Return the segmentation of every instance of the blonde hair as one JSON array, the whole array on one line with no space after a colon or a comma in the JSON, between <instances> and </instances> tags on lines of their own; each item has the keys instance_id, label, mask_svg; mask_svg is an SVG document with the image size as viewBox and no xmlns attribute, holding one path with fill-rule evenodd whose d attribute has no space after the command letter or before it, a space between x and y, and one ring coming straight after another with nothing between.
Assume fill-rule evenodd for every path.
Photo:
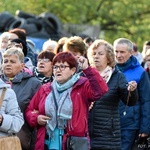
<instances>
[{"instance_id":1,"label":"blonde hair","mask_svg":"<svg viewBox=\"0 0 150 150\"><path fill-rule=\"evenodd\" d=\"M88 49L88 50L87 54L90 65L94 65L93 60L93 50L97 49L99 46L103 45L105 49L105 50L107 53L108 64L110 67L114 67L116 64L114 52L113 46L111 44L104 40L103 40L98 39L94 41Z\"/></svg>"},{"instance_id":2,"label":"blonde hair","mask_svg":"<svg viewBox=\"0 0 150 150\"><path fill-rule=\"evenodd\" d=\"M78 36L74 36L69 38L68 39L65 43L63 47L63 51L66 52L70 51L71 52L78 52L82 54L82 55L86 54L86 50L87 48L84 42L81 37Z\"/></svg>"}]
</instances>

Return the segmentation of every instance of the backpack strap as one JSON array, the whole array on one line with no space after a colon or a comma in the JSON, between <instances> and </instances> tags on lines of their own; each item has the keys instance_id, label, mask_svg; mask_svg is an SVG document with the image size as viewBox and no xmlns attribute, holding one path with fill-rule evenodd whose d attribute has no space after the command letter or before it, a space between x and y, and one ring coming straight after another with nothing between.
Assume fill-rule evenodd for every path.
<instances>
[{"instance_id":1,"label":"backpack strap","mask_svg":"<svg viewBox=\"0 0 150 150\"><path fill-rule=\"evenodd\" d=\"M0 99L0 108L1 108L4 97L5 96L6 88L3 88L2 91Z\"/></svg>"}]
</instances>

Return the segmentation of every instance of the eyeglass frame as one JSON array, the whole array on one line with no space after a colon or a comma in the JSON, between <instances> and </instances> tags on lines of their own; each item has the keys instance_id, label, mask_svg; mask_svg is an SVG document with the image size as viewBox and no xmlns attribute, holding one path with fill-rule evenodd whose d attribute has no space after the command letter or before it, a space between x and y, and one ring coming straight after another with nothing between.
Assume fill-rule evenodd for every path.
<instances>
[{"instance_id":1,"label":"eyeglass frame","mask_svg":"<svg viewBox=\"0 0 150 150\"><path fill-rule=\"evenodd\" d=\"M40 58L36 61L41 62L41 61L46 63L48 62L51 62L50 59L46 58Z\"/></svg>"},{"instance_id":2,"label":"eyeglass frame","mask_svg":"<svg viewBox=\"0 0 150 150\"><path fill-rule=\"evenodd\" d=\"M59 65L61 66L55 65L52 67L55 72L59 67L59 70L64 71L68 66L70 69L70 66L64 65Z\"/></svg>"}]
</instances>

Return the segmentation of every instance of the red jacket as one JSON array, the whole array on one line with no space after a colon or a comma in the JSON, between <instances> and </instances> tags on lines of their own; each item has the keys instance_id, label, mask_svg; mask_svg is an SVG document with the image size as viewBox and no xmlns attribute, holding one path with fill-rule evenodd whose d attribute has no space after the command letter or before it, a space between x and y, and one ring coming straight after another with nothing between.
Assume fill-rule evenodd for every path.
<instances>
[{"instance_id":1,"label":"red jacket","mask_svg":"<svg viewBox=\"0 0 150 150\"><path fill-rule=\"evenodd\" d=\"M80 78L75 84L72 89L71 93L71 97L73 105L73 112L71 121L68 122L71 126L71 128L67 127L66 131L69 135L78 136L85 136L85 134L87 130L87 123L88 111L89 103L98 99L105 94L108 90L108 89L107 85L99 74L100 73L93 68L89 67L83 72L86 74L86 77L80 77ZM35 150L44 150L44 143L46 130L45 126L39 126L37 122L37 118L39 114L44 115L45 115L45 101L47 96L51 91L51 87L50 83L48 83L41 86L41 87L34 96L30 102L30 103L27 108L25 115L26 119L32 128L33 127L37 127L37 136L36 141ZM37 110L40 112L38 113L33 113L33 110Z\"/></svg>"}]
</instances>

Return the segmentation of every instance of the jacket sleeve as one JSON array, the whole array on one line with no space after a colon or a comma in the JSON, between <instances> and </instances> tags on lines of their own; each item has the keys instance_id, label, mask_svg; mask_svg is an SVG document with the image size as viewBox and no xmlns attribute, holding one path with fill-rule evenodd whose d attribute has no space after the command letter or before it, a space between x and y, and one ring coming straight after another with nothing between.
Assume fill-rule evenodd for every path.
<instances>
[{"instance_id":1,"label":"jacket sleeve","mask_svg":"<svg viewBox=\"0 0 150 150\"><path fill-rule=\"evenodd\" d=\"M25 112L25 118L27 122L28 122L31 127L36 127L38 125L37 120L37 118L39 114L39 106L40 108L43 107L39 105L41 104L40 102L42 98L42 97L46 97L43 95L44 91L43 87L42 85L32 98L28 106L27 107L26 111Z\"/></svg>"},{"instance_id":2,"label":"jacket sleeve","mask_svg":"<svg viewBox=\"0 0 150 150\"><path fill-rule=\"evenodd\" d=\"M124 74L120 72L118 80L119 87L119 91L118 92L120 97L122 101L125 105L131 106L135 105L138 100L138 91L137 89L129 93L128 88L127 90L128 83Z\"/></svg>"},{"instance_id":3,"label":"jacket sleeve","mask_svg":"<svg viewBox=\"0 0 150 150\"><path fill-rule=\"evenodd\" d=\"M138 85L139 95L139 100L141 108L140 117L140 133L143 133L150 134L150 81L146 72L144 71L142 75L141 79Z\"/></svg>"},{"instance_id":4,"label":"jacket sleeve","mask_svg":"<svg viewBox=\"0 0 150 150\"><path fill-rule=\"evenodd\" d=\"M108 91L108 87L106 83L100 75L98 71L94 68L89 67L85 70L82 71L86 74L86 76L88 79L85 85L85 93L87 94L85 94L87 97L89 101L94 101L100 98Z\"/></svg>"},{"instance_id":5,"label":"jacket sleeve","mask_svg":"<svg viewBox=\"0 0 150 150\"><path fill-rule=\"evenodd\" d=\"M16 95L14 91L12 89L8 88L6 91L4 99L2 105L1 109L1 113L3 117L3 121L1 126L0 127L0 131L2 131L8 133L15 133L19 132L24 122L23 115L24 114L22 114L17 101Z\"/></svg>"}]
</instances>

